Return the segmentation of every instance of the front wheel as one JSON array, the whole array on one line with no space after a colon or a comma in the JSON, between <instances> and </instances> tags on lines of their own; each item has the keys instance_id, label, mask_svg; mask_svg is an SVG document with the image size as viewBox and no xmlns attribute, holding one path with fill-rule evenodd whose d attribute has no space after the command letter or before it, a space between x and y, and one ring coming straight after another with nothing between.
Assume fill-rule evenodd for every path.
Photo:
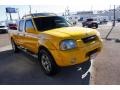
<instances>
[{"instance_id":1,"label":"front wheel","mask_svg":"<svg viewBox=\"0 0 120 90\"><path fill-rule=\"evenodd\" d=\"M54 60L54 59L50 53L46 50L43 49L39 51L38 57L41 67L45 74L50 75L54 75L58 72L58 68Z\"/></svg>"}]
</instances>

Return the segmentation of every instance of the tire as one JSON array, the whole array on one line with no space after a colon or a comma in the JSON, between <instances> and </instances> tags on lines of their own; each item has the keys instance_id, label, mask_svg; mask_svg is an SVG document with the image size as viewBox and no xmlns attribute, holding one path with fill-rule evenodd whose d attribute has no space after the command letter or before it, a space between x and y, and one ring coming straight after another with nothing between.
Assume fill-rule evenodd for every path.
<instances>
[{"instance_id":1,"label":"tire","mask_svg":"<svg viewBox=\"0 0 120 90\"><path fill-rule=\"evenodd\" d=\"M40 65L42 69L45 74L51 76L56 74L57 72L58 74L59 69L55 62L53 57L50 53L50 52L44 49L41 49L38 54L38 58Z\"/></svg>"},{"instance_id":2,"label":"tire","mask_svg":"<svg viewBox=\"0 0 120 90\"><path fill-rule=\"evenodd\" d=\"M82 25L82 27L85 27L85 25Z\"/></svg>"},{"instance_id":3,"label":"tire","mask_svg":"<svg viewBox=\"0 0 120 90\"><path fill-rule=\"evenodd\" d=\"M92 25L91 24L86 26L89 28L92 28Z\"/></svg>"},{"instance_id":4,"label":"tire","mask_svg":"<svg viewBox=\"0 0 120 90\"><path fill-rule=\"evenodd\" d=\"M94 29L98 28L98 24L97 23L93 23L92 26L92 28L96 28Z\"/></svg>"},{"instance_id":5,"label":"tire","mask_svg":"<svg viewBox=\"0 0 120 90\"><path fill-rule=\"evenodd\" d=\"M18 47L13 40L11 40L12 48L13 52L15 53L19 52L19 48Z\"/></svg>"},{"instance_id":6,"label":"tire","mask_svg":"<svg viewBox=\"0 0 120 90\"><path fill-rule=\"evenodd\" d=\"M98 28L98 24L96 24L96 30Z\"/></svg>"},{"instance_id":7,"label":"tire","mask_svg":"<svg viewBox=\"0 0 120 90\"><path fill-rule=\"evenodd\" d=\"M82 27L85 27L85 25L86 24L82 23Z\"/></svg>"}]
</instances>

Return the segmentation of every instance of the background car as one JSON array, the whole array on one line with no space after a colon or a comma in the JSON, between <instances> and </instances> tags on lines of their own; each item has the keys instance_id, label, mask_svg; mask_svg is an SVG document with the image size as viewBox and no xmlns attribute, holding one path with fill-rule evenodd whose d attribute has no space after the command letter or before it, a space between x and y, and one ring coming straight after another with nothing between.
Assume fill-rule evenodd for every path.
<instances>
[{"instance_id":1,"label":"background car","mask_svg":"<svg viewBox=\"0 0 120 90\"><path fill-rule=\"evenodd\" d=\"M90 18L86 19L86 20L82 22L82 26L85 27L85 26L89 28L98 28L98 25L97 20L96 22L93 18Z\"/></svg>"},{"instance_id":2,"label":"background car","mask_svg":"<svg viewBox=\"0 0 120 90\"><path fill-rule=\"evenodd\" d=\"M8 26L8 28L13 30L17 30L17 24L13 23L9 23Z\"/></svg>"},{"instance_id":3,"label":"background car","mask_svg":"<svg viewBox=\"0 0 120 90\"><path fill-rule=\"evenodd\" d=\"M104 19L100 21L100 24L107 24L108 21L105 19Z\"/></svg>"},{"instance_id":4,"label":"background car","mask_svg":"<svg viewBox=\"0 0 120 90\"><path fill-rule=\"evenodd\" d=\"M8 30L7 26L3 25L0 25L0 33L7 33L8 31Z\"/></svg>"},{"instance_id":5,"label":"background car","mask_svg":"<svg viewBox=\"0 0 120 90\"><path fill-rule=\"evenodd\" d=\"M120 17L116 19L118 20L116 21L120 22Z\"/></svg>"}]
</instances>

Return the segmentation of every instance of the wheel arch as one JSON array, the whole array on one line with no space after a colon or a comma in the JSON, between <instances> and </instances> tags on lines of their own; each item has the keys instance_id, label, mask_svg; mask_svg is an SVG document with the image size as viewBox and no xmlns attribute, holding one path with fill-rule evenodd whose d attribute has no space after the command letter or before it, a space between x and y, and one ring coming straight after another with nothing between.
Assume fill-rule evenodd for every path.
<instances>
[{"instance_id":1,"label":"wheel arch","mask_svg":"<svg viewBox=\"0 0 120 90\"><path fill-rule=\"evenodd\" d=\"M50 50L46 47L42 45L40 47L39 45L38 54L39 56L40 50L44 50L48 52L52 57L54 60L55 62L55 60Z\"/></svg>"},{"instance_id":2,"label":"wheel arch","mask_svg":"<svg viewBox=\"0 0 120 90\"><path fill-rule=\"evenodd\" d=\"M39 47L38 52L43 49L49 52L50 54L50 52L47 47L46 47L42 45L40 46Z\"/></svg>"},{"instance_id":3,"label":"wheel arch","mask_svg":"<svg viewBox=\"0 0 120 90\"><path fill-rule=\"evenodd\" d=\"M53 59L54 64L57 66L57 63L54 57L55 56L51 54L53 53L46 47L42 45L38 47L40 48L37 50L39 50L38 53L38 59L39 61L40 50L44 50L48 52L51 56Z\"/></svg>"}]
</instances>

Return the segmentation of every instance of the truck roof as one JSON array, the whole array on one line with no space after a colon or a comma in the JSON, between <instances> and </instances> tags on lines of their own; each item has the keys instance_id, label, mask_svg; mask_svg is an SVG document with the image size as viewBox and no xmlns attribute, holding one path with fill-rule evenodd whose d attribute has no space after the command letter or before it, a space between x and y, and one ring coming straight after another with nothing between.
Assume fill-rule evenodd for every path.
<instances>
[{"instance_id":1,"label":"truck roof","mask_svg":"<svg viewBox=\"0 0 120 90\"><path fill-rule=\"evenodd\" d=\"M58 16L56 14L52 13L31 13L33 14L29 14L22 17L22 19L29 18L42 17L54 16Z\"/></svg>"}]
</instances>

